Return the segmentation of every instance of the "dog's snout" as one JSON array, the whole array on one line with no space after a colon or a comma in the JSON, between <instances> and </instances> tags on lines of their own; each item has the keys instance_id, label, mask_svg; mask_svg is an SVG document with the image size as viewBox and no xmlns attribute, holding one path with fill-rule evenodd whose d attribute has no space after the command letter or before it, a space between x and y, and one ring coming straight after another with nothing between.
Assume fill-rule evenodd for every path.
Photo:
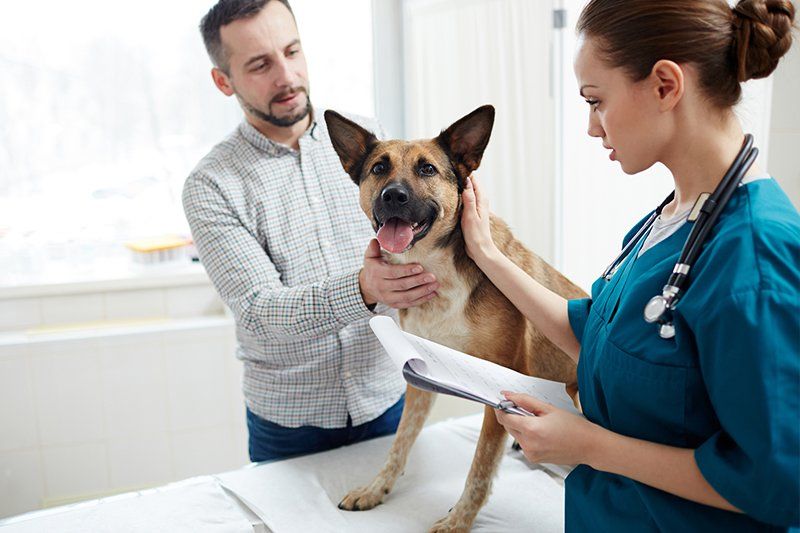
<instances>
[{"instance_id":1,"label":"dog's snout","mask_svg":"<svg viewBox=\"0 0 800 533\"><path fill-rule=\"evenodd\" d=\"M381 198L384 204L388 206L401 206L407 204L410 196L406 187L399 183L392 183L384 188L381 193Z\"/></svg>"}]
</instances>

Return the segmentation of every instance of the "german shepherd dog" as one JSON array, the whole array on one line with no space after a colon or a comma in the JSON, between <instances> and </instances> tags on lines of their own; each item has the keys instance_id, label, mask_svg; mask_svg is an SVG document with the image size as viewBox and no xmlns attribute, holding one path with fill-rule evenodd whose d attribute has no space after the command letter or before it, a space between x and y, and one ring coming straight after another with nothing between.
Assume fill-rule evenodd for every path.
<instances>
[{"instance_id":1,"label":"german shepherd dog","mask_svg":"<svg viewBox=\"0 0 800 533\"><path fill-rule=\"evenodd\" d=\"M418 306L398 311L403 330L527 374L565 383L574 398L577 391L576 364L537 330L468 258L460 224L462 205L461 194L468 176L478 168L492 130L495 112L492 106L482 106L450 126L434 139L411 141L392 140L381 142L370 132L332 110L324 113L333 146L346 172L360 188L360 206L372 222L387 261L394 263L418 262L439 281L438 296ZM461 497L446 517L436 522L431 531L468 531L489 494L492 480L502 455L506 434L490 407L486 407L477 449ZM409 386L398 430L385 465L370 485L349 492L338 506L345 510L368 510L382 502L403 470L411 447L422 428L434 400L434 394ZM583 297L585 293L515 239L502 219L491 216L491 232L498 249L536 280L565 298Z\"/></svg>"}]
</instances>

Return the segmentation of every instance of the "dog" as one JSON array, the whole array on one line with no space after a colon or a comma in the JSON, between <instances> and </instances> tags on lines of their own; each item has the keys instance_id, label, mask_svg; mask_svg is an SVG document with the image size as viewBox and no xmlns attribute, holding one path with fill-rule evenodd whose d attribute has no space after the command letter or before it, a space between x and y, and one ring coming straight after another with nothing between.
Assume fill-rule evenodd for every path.
<instances>
[{"instance_id":1,"label":"dog","mask_svg":"<svg viewBox=\"0 0 800 533\"><path fill-rule=\"evenodd\" d=\"M480 107L451 125L434 139L411 141L379 141L372 133L332 110L324 112L332 144L345 170L359 188L359 204L372 223L386 260L393 263L419 263L439 281L438 296L420 305L398 311L402 330L527 374L565 383L575 400L577 391L576 364L538 331L485 276L467 254L460 223L464 182L479 166L492 131L496 111L489 105ZM502 456L506 434L490 407L486 407L476 452L461 497L446 517L435 523L431 531L468 531L489 495L492 480ZM434 394L408 386L403 413L387 461L370 485L349 492L338 505L341 510L369 510L382 502L404 469L408 454L433 404ZM540 283L566 298L585 297L584 292L514 238L508 226L493 214L490 220L492 237L499 250Z\"/></svg>"}]
</instances>

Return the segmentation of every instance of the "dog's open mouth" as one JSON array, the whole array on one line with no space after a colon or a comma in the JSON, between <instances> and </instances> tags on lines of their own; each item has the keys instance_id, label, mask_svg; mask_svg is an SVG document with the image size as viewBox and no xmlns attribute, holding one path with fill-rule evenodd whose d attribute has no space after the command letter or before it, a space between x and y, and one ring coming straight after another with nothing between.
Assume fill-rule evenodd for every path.
<instances>
[{"instance_id":1,"label":"dog's open mouth","mask_svg":"<svg viewBox=\"0 0 800 533\"><path fill-rule=\"evenodd\" d=\"M377 238L382 248L392 253L399 254L404 252L410 248L429 231L432 223L432 218L427 218L418 222L413 222L397 217L392 217L382 223L378 222L379 228L377 234Z\"/></svg>"}]
</instances>

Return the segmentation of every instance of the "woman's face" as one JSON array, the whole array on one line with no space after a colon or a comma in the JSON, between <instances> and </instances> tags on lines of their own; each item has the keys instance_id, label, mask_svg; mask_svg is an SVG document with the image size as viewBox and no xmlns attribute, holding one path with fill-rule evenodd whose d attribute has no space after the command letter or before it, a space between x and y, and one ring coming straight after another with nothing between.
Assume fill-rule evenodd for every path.
<instances>
[{"instance_id":1,"label":"woman's face","mask_svg":"<svg viewBox=\"0 0 800 533\"><path fill-rule=\"evenodd\" d=\"M594 38L580 38L574 68L581 94L589 105L589 120L588 135L602 139L604 147L611 150L610 157L612 161L619 161L624 172L628 174L634 174L647 169L657 162L659 153L667 134L661 123L664 119L658 108L658 92L650 78L637 82L632 81L630 75L620 68L612 68L602 60L597 50Z\"/></svg>"}]
</instances>

